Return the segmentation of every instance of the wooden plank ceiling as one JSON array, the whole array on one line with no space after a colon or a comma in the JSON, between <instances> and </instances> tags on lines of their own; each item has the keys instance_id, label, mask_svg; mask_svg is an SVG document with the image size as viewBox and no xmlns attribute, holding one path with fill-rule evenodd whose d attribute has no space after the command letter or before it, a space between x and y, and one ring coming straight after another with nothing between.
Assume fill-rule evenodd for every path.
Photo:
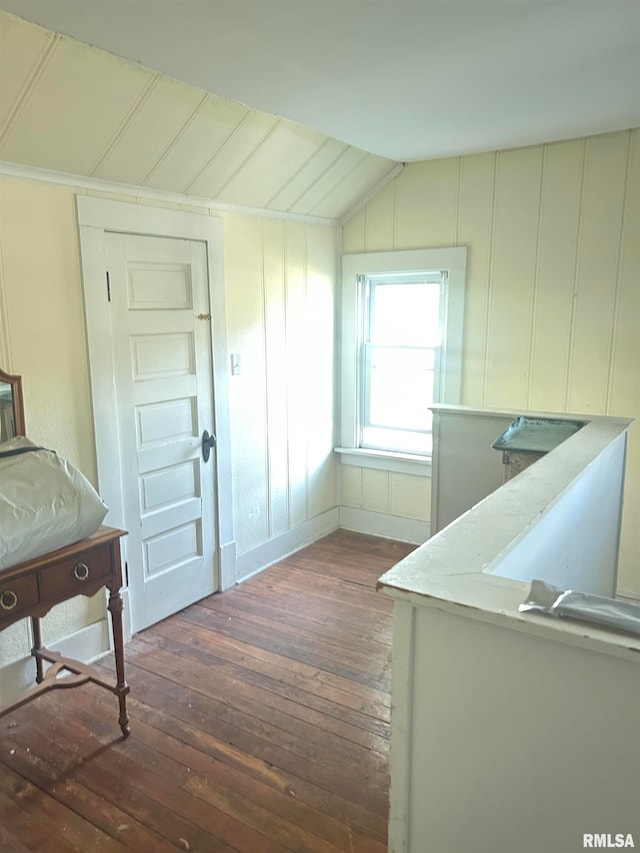
<instances>
[{"instance_id":1,"label":"wooden plank ceiling","mask_svg":"<svg viewBox=\"0 0 640 853\"><path fill-rule=\"evenodd\" d=\"M395 162L358 149L283 118L279 118L175 80L164 75L0 11L0 160L103 180L184 194L204 199L276 211L339 219L396 167Z\"/></svg>"}]
</instances>

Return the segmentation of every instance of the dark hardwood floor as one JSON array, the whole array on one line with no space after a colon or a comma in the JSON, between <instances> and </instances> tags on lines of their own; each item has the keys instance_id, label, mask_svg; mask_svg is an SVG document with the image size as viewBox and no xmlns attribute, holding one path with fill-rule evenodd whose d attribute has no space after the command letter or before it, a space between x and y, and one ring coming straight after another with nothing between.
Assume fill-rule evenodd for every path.
<instances>
[{"instance_id":1,"label":"dark hardwood floor","mask_svg":"<svg viewBox=\"0 0 640 853\"><path fill-rule=\"evenodd\" d=\"M386 850L388 802L388 757L391 630L391 601L374 590L379 575L412 550L411 546L340 531L290 557L226 593L210 597L136 636L126 650L131 736L123 741L117 722L117 699L92 685L50 693L0 720L0 851L165 851L291 851L381 853ZM112 668L107 657L101 666Z\"/></svg>"}]
</instances>

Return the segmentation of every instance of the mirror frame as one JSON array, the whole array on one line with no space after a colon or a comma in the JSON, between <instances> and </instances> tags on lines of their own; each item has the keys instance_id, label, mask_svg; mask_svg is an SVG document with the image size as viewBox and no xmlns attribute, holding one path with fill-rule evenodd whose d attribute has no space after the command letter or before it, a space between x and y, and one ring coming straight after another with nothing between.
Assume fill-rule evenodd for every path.
<instances>
[{"instance_id":1,"label":"mirror frame","mask_svg":"<svg viewBox=\"0 0 640 853\"><path fill-rule=\"evenodd\" d=\"M22 379L20 375L13 375L6 373L0 368L0 382L8 384L12 386L13 405L15 429L16 435L25 436L25 425L24 406L22 386Z\"/></svg>"}]
</instances>

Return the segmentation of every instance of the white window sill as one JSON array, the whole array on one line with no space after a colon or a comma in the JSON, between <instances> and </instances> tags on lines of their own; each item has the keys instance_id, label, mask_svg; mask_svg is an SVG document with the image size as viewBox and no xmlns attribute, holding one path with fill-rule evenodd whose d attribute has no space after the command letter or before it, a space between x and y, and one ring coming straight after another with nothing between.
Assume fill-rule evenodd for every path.
<instances>
[{"instance_id":1,"label":"white window sill","mask_svg":"<svg viewBox=\"0 0 640 853\"><path fill-rule=\"evenodd\" d=\"M337 447L333 450L340 455L343 464L378 469L427 477L431 477L432 461L430 457L404 453L370 449Z\"/></svg>"}]
</instances>

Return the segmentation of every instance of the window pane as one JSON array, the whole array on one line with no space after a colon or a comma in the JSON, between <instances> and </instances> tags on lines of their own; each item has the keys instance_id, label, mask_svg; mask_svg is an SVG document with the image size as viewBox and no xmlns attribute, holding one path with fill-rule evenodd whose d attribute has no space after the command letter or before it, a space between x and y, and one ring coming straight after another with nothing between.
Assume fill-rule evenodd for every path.
<instances>
[{"instance_id":1,"label":"window pane","mask_svg":"<svg viewBox=\"0 0 640 853\"><path fill-rule=\"evenodd\" d=\"M413 430L431 430L431 413L428 408L433 402L434 376L434 361L435 355L433 350L394 349L372 347L370 353L369 407L367 424Z\"/></svg>"},{"instance_id":2,"label":"window pane","mask_svg":"<svg viewBox=\"0 0 640 853\"><path fill-rule=\"evenodd\" d=\"M369 341L379 344L437 347L440 343L439 310L440 284L430 283L419 284L377 284L372 286L370 292L370 318Z\"/></svg>"}]
</instances>

